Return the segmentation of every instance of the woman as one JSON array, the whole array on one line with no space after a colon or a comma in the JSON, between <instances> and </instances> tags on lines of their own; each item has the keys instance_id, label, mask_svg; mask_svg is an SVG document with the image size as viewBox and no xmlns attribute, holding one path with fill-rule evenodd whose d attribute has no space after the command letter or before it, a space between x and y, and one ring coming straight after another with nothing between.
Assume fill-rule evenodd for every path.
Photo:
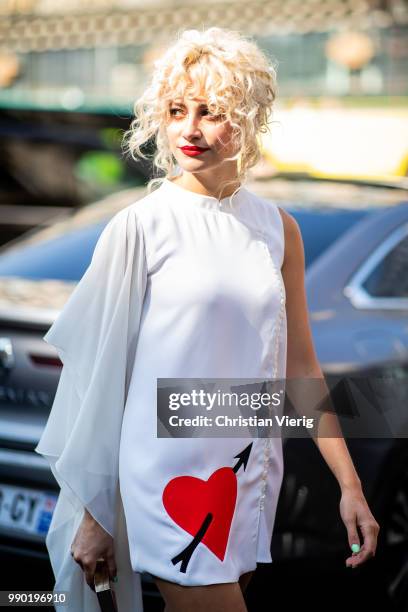
<instances>
[{"instance_id":1,"label":"woman","mask_svg":"<svg viewBox=\"0 0 408 612\"><path fill-rule=\"evenodd\" d=\"M120 611L142 610L139 572L150 572L165 599L167 612L194 610L246 610L243 594L258 562L271 562L270 543L283 471L281 438L270 438L178 438L157 437L157 378L281 379L288 378L322 378L309 327L304 284L304 254L300 229L293 218L274 204L255 196L242 185L248 171L260 158L258 134L266 130L275 96L275 71L257 45L234 32L213 27L203 32L185 31L155 64L152 82L135 106L136 117L127 136L127 148L135 157L143 155L140 147L154 136L157 146L155 165L165 173L159 188L114 216L101 235L88 270L44 339L56 347L64 365L49 422L36 450L46 456L62 489L46 541L57 579L55 590L66 589L73 609L97 610L92 584L97 558L105 558L112 579L118 574L116 590ZM369 509L343 438L320 438L316 443L341 487L340 513L347 529L349 545L360 544L357 525L364 539L361 550L345 560L353 568L374 555L379 527Z\"/></svg>"}]
</instances>

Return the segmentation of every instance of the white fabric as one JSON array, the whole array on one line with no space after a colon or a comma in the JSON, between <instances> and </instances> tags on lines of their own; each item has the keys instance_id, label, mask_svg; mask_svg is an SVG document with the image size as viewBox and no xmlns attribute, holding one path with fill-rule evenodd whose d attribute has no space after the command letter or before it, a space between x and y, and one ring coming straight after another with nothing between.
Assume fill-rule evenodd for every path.
<instances>
[{"instance_id":1,"label":"white fabric","mask_svg":"<svg viewBox=\"0 0 408 612\"><path fill-rule=\"evenodd\" d=\"M252 194L243 187L222 200L190 192L166 179L160 188L116 214L100 236L90 266L44 339L55 347L64 365L51 413L36 451L47 457L61 490L46 541L56 579L55 590L69 590L69 603L65 612L98 612L97 599L70 553L70 546L82 518L84 505L114 538L119 580L114 586L121 612L142 612L140 573L144 571L186 585L236 581L241 573L256 568L256 561L271 562L270 543L283 471L281 439L156 439L156 377L205 378L284 378L286 366L286 326L284 285L280 270L284 252L283 225L277 206ZM226 552L222 561L202 541L195 550L184 574L171 561L193 538L166 513L162 500L163 488L173 478L185 474L206 481L217 468L236 464L234 456L252 441L253 446L246 470L237 471L238 494Z\"/></svg>"},{"instance_id":2,"label":"white fabric","mask_svg":"<svg viewBox=\"0 0 408 612\"><path fill-rule=\"evenodd\" d=\"M137 204L138 217L144 229L149 273L136 353L124 416L120 446L119 479L128 529L132 567L183 585L198 585L237 581L242 573L255 569L257 562L271 562L270 547L277 502L283 473L281 438L261 439L235 438L157 438L156 378L210 378L259 379L284 378L286 367L286 325L284 284L281 274L284 246L283 224L277 206L256 196L241 186L232 197L221 200L191 192L166 179L159 189ZM182 494L173 479L187 476L206 481L221 467L234 467L237 455L253 441L247 468L236 473L238 492L224 557L214 553L214 548L225 546L226 510L218 508L213 524L209 527L207 544L200 541L185 569L172 561L192 540L210 506L224 496L223 489L189 480ZM208 488L209 499L199 502L194 492L195 485ZM178 520L169 505L179 503L189 519ZM164 490L168 484L172 501L166 503ZM188 530L186 522L191 521L194 528ZM225 474L228 483L231 470Z\"/></svg>"},{"instance_id":3,"label":"white fabric","mask_svg":"<svg viewBox=\"0 0 408 612\"><path fill-rule=\"evenodd\" d=\"M70 548L86 507L95 518L115 539L115 549L119 580L114 586L120 612L139 612L143 610L141 594L140 575L132 571L122 505L118 485L118 464L120 433L130 373L127 368L134 354L147 275L143 235L132 205L115 215L106 226L99 239L90 265L52 326L44 337L45 341L56 347L63 366L55 398L49 418L38 445L35 450L46 457L61 489L46 541L56 581L54 591L68 590L68 604L54 606L66 612L100 612L96 595L87 584L82 570L70 555Z\"/></svg>"}]
</instances>

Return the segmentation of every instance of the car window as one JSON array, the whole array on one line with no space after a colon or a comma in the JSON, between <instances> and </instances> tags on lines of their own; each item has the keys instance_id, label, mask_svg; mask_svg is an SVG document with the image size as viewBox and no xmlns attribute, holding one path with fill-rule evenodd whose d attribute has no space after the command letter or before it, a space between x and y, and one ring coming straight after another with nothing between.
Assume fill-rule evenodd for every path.
<instances>
[{"instance_id":1,"label":"car window","mask_svg":"<svg viewBox=\"0 0 408 612\"><path fill-rule=\"evenodd\" d=\"M373 297L398 298L408 298L408 236L405 236L375 267L371 272L362 285L366 292Z\"/></svg>"}]
</instances>

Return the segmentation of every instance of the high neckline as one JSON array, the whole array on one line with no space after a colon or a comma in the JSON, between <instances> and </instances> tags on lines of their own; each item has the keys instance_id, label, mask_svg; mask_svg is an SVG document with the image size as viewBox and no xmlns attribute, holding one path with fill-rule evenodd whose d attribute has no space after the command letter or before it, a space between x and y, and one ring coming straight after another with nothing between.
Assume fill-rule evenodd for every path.
<instances>
[{"instance_id":1,"label":"high neckline","mask_svg":"<svg viewBox=\"0 0 408 612\"><path fill-rule=\"evenodd\" d=\"M244 197L245 189L241 184L231 195L218 200L216 197L197 193L180 186L166 177L162 183L161 188L172 192L181 201L196 205L209 210L225 210L223 211L236 210L240 205Z\"/></svg>"}]
</instances>

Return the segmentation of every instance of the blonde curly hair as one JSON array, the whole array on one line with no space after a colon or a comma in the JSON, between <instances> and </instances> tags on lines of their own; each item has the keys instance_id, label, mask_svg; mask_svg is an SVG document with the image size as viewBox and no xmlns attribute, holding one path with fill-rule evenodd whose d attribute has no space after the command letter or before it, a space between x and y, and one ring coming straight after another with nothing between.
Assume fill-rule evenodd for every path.
<instances>
[{"instance_id":1,"label":"blonde curly hair","mask_svg":"<svg viewBox=\"0 0 408 612\"><path fill-rule=\"evenodd\" d=\"M141 151L141 147L153 137L156 143L156 150L153 161L154 167L164 172L164 177L151 179L147 186L149 193L153 186L173 176L177 163L170 149L166 133L166 124L169 118L170 101L178 95L183 97L186 91L194 95L205 94L209 111L216 115L222 115L224 120L229 121L232 127L232 145L239 153L227 159L237 159L237 176L234 181L228 181L223 184L245 180L249 169L259 161L261 156L258 135L269 131L269 120L276 95L276 71L272 61L256 44L238 32L217 27L211 27L202 31L186 30L177 35L177 39L154 64L154 68L150 84L134 105L134 118L124 135L123 146L126 153L130 153L133 159L149 157Z\"/></svg>"}]
</instances>

